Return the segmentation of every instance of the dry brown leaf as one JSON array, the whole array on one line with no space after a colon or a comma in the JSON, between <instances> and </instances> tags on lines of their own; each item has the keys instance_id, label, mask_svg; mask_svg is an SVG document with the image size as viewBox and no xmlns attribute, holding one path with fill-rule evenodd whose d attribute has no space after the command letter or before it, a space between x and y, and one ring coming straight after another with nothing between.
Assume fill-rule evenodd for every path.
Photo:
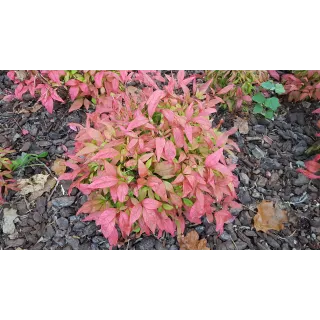
<instances>
[{"instance_id":1,"label":"dry brown leaf","mask_svg":"<svg viewBox=\"0 0 320 320\"><path fill-rule=\"evenodd\" d=\"M35 104L30 108L23 108L20 110L16 112L19 114L24 114L35 113L42 108L42 105L37 103Z\"/></svg>"},{"instance_id":2,"label":"dry brown leaf","mask_svg":"<svg viewBox=\"0 0 320 320\"><path fill-rule=\"evenodd\" d=\"M237 127L240 133L245 135L248 134L249 130L248 123L248 121L239 117L235 117L237 118L234 121L234 126Z\"/></svg>"},{"instance_id":3,"label":"dry brown leaf","mask_svg":"<svg viewBox=\"0 0 320 320\"><path fill-rule=\"evenodd\" d=\"M57 158L59 159L56 159L51 167L52 170L59 176L63 174L64 172L65 174L66 169L65 160L61 159Z\"/></svg>"},{"instance_id":4,"label":"dry brown leaf","mask_svg":"<svg viewBox=\"0 0 320 320\"><path fill-rule=\"evenodd\" d=\"M278 231L282 230L284 227L283 223L288 222L287 212L279 208L278 204L274 205L275 204L271 201L264 200L257 206L258 212L254 217L254 226L257 231L261 231L266 232L272 229Z\"/></svg>"},{"instance_id":5,"label":"dry brown leaf","mask_svg":"<svg viewBox=\"0 0 320 320\"><path fill-rule=\"evenodd\" d=\"M199 240L199 236L197 232L193 230L194 231L189 232L186 236L178 236L178 240L179 244L181 250L210 250L206 245L208 240L204 239Z\"/></svg>"},{"instance_id":6,"label":"dry brown leaf","mask_svg":"<svg viewBox=\"0 0 320 320\"><path fill-rule=\"evenodd\" d=\"M27 76L27 72L24 70L16 70L15 72L17 77L20 81L24 81L25 80Z\"/></svg>"},{"instance_id":7,"label":"dry brown leaf","mask_svg":"<svg viewBox=\"0 0 320 320\"><path fill-rule=\"evenodd\" d=\"M47 192L50 192L52 188L56 185L57 181L54 178L50 177L49 177L45 184L43 189L41 190L36 191L33 193L31 195L28 200L31 202L35 200L41 196L43 196L41 195Z\"/></svg>"},{"instance_id":8,"label":"dry brown leaf","mask_svg":"<svg viewBox=\"0 0 320 320\"><path fill-rule=\"evenodd\" d=\"M20 189L19 193L22 195L26 195L30 193L37 192L35 191L43 190L46 183L49 175L40 174L36 174L29 179L21 179L17 181L19 189Z\"/></svg>"}]
</instances>

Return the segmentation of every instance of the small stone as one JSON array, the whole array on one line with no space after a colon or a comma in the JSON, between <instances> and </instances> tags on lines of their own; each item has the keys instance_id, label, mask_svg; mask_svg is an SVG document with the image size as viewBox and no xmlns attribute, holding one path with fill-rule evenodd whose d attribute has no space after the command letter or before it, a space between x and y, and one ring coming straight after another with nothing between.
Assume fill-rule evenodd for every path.
<instances>
[{"instance_id":1,"label":"small stone","mask_svg":"<svg viewBox=\"0 0 320 320\"><path fill-rule=\"evenodd\" d=\"M45 238L49 240L50 239L55 235L55 232L52 226L50 225L48 225L45 230L44 237Z\"/></svg>"},{"instance_id":2,"label":"small stone","mask_svg":"<svg viewBox=\"0 0 320 320\"><path fill-rule=\"evenodd\" d=\"M240 240L237 240L235 243L237 250L243 250L248 247L247 243L244 242Z\"/></svg>"},{"instance_id":3,"label":"small stone","mask_svg":"<svg viewBox=\"0 0 320 320\"><path fill-rule=\"evenodd\" d=\"M250 181L250 180L247 174L243 172L240 172L239 177L240 180L242 184L245 184L243 185L248 186Z\"/></svg>"},{"instance_id":4,"label":"small stone","mask_svg":"<svg viewBox=\"0 0 320 320\"><path fill-rule=\"evenodd\" d=\"M303 174L299 173L298 178L293 181L293 185L296 186L302 186L309 183L309 179L305 176Z\"/></svg>"},{"instance_id":5,"label":"small stone","mask_svg":"<svg viewBox=\"0 0 320 320\"><path fill-rule=\"evenodd\" d=\"M75 231L79 231L85 228L85 226L86 226L83 222L79 221L75 223L73 227L74 232Z\"/></svg>"},{"instance_id":6,"label":"small stone","mask_svg":"<svg viewBox=\"0 0 320 320\"><path fill-rule=\"evenodd\" d=\"M281 169L282 165L275 159L267 158L263 158L261 161L261 168L265 169L266 170L276 170Z\"/></svg>"},{"instance_id":7,"label":"small stone","mask_svg":"<svg viewBox=\"0 0 320 320\"><path fill-rule=\"evenodd\" d=\"M258 160L264 157L265 157L265 155L264 151L262 151L259 147L255 146L255 148L251 150L252 153L254 157L258 159Z\"/></svg>"},{"instance_id":8,"label":"small stone","mask_svg":"<svg viewBox=\"0 0 320 320\"><path fill-rule=\"evenodd\" d=\"M36 202L36 206L37 212L41 215L45 213L46 209L46 205L47 201L45 197L40 197L38 198L37 198Z\"/></svg>"},{"instance_id":9,"label":"small stone","mask_svg":"<svg viewBox=\"0 0 320 320\"><path fill-rule=\"evenodd\" d=\"M65 230L57 229L55 235L55 237L60 237L58 238L64 237L67 231L68 230Z\"/></svg>"},{"instance_id":10,"label":"small stone","mask_svg":"<svg viewBox=\"0 0 320 320\"><path fill-rule=\"evenodd\" d=\"M39 212L35 212L33 215L33 219L34 221L39 223L42 222L42 217Z\"/></svg>"},{"instance_id":11,"label":"small stone","mask_svg":"<svg viewBox=\"0 0 320 320\"><path fill-rule=\"evenodd\" d=\"M56 223L59 229L66 230L68 229L69 223L68 219L67 219L63 217L59 217L61 218L57 219Z\"/></svg>"},{"instance_id":12,"label":"small stone","mask_svg":"<svg viewBox=\"0 0 320 320\"><path fill-rule=\"evenodd\" d=\"M31 142L28 141L24 143L20 150L20 152L26 152L30 149L31 145Z\"/></svg>"},{"instance_id":13,"label":"small stone","mask_svg":"<svg viewBox=\"0 0 320 320\"><path fill-rule=\"evenodd\" d=\"M170 246L169 250L179 250L179 248L175 245L171 245L173 246Z\"/></svg>"},{"instance_id":14,"label":"small stone","mask_svg":"<svg viewBox=\"0 0 320 320\"><path fill-rule=\"evenodd\" d=\"M250 204L252 201L251 197L248 191L246 190L244 190L240 188L241 189L238 195L239 199L241 203L247 205L245 204Z\"/></svg>"},{"instance_id":15,"label":"small stone","mask_svg":"<svg viewBox=\"0 0 320 320\"><path fill-rule=\"evenodd\" d=\"M62 197L56 198L52 200L52 205L59 208L67 207L71 206L74 202L75 201L75 197L73 196L67 197L69 196L64 196Z\"/></svg>"},{"instance_id":16,"label":"small stone","mask_svg":"<svg viewBox=\"0 0 320 320\"><path fill-rule=\"evenodd\" d=\"M38 145L41 147L47 147L52 145L52 143L48 141L38 141L37 144Z\"/></svg>"},{"instance_id":17,"label":"small stone","mask_svg":"<svg viewBox=\"0 0 320 320\"><path fill-rule=\"evenodd\" d=\"M275 172L273 172L272 174L271 172L270 183L272 185L273 185L277 183L279 179L279 174Z\"/></svg>"},{"instance_id":18,"label":"small stone","mask_svg":"<svg viewBox=\"0 0 320 320\"><path fill-rule=\"evenodd\" d=\"M263 125L258 125L260 124L256 125L255 125L253 129L258 133L262 134L266 133L266 127Z\"/></svg>"},{"instance_id":19,"label":"small stone","mask_svg":"<svg viewBox=\"0 0 320 320\"><path fill-rule=\"evenodd\" d=\"M257 182L257 186L261 187L265 187L266 184L268 180L266 180L268 179L262 176L260 176Z\"/></svg>"},{"instance_id":20,"label":"small stone","mask_svg":"<svg viewBox=\"0 0 320 320\"><path fill-rule=\"evenodd\" d=\"M68 237L66 240L68 244L72 247L73 250L78 250L79 248L79 240L72 237Z\"/></svg>"},{"instance_id":21,"label":"small stone","mask_svg":"<svg viewBox=\"0 0 320 320\"><path fill-rule=\"evenodd\" d=\"M153 237L144 237L140 242L135 245L137 246L135 246L137 250L153 250L156 242L156 239Z\"/></svg>"},{"instance_id":22,"label":"small stone","mask_svg":"<svg viewBox=\"0 0 320 320\"><path fill-rule=\"evenodd\" d=\"M224 231L220 236L220 240L221 238L224 242L225 241L231 240L231 235L228 233Z\"/></svg>"},{"instance_id":23,"label":"small stone","mask_svg":"<svg viewBox=\"0 0 320 320\"><path fill-rule=\"evenodd\" d=\"M9 240L11 239L6 239L5 242L6 246L9 247L20 247L24 245L26 241L26 240L22 238L17 238L19 239Z\"/></svg>"},{"instance_id":24,"label":"small stone","mask_svg":"<svg viewBox=\"0 0 320 320\"><path fill-rule=\"evenodd\" d=\"M69 207L64 207L66 208L63 208L59 211L61 216L67 218L68 218L73 215L75 214L75 210L74 209Z\"/></svg>"},{"instance_id":25,"label":"small stone","mask_svg":"<svg viewBox=\"0 0 320 320\"><path fill-rule=\"evenodd\" d=\"M261 193L259 193L255 188L252 193L252 197L256 199L262 199L262 197Z\"/></svg>"},{"instance_id":26,"label":"small stone","mask_svg":"<svg viewBox=\"0 0 320 320\"><path fill-rule=\"evenodd\" d=\"M196 232L200 235L205 232L205 226L201 225L195 227Z\"/></svg>"}]
</instances>

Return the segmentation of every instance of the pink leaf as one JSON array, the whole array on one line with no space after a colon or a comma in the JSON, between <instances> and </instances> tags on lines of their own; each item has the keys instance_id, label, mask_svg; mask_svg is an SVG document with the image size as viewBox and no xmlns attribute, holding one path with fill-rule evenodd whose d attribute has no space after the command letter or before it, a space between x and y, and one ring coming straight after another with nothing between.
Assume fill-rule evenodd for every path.
<instances>
[{"instance_id":1,"label":"pink leaf","mask_svg":"<svg viewBox=\"0 0 320 320\"><path fill-rule=\"evenodd\" d=\"M233 86L235 85L232 84L228 85L216 93L218 94L221 95L219 94L224 94L230 91L235 87Z\"/></svg>"},{"instance_id":2,"label":"pink leaf","mask_svg":"<svg viewBox=\"0 0 320 320\"><path fill-rule=\"evenodd\" d=\"M160 159L161 155L162 155L165 144L166 143L165 138L161 137L157 137L155 140L156 146L156 154L157 160L159 163Z\"/></svg>"},{"instance_id":3,"label":"pink leaf","mask_svg":"<svg viewBox=\"0 0 320 320\"><path fill-rule=\"evenodd\" d=\"M117 192L118 198L120 202L124 202L125 200L126 195L127 197L128 191L128 185L125 183L123 183L119 185L118 188Z\"/></svg>"},{"instance_id":4,"label":"pink leaf","mask_svg":"<svg viewBox=\"0 0 320 320\"><path fill-rule=\"evenodd\" d=\"M223 148L220 148L212 154L207 157L205 161L205 166L211 168L213 168L220 160L223 154Z\"/></svg>"},{"instance_id":5,"label":"pink leaf","mask_svg":"<svg viewBox=\"0 0 320 320\"><path fill-rule=\"evenodd\" d=\"M280 77L278 73L274 70L268 70L268 71L271 76L272 77L277 80L279 81L280 79Z\"/></svg>"},{"instance_id":6,"label":"pink leaf","mask_svg":"<svg viewBox=\"0 0 320 320\"><path fill-rule=\"evenodd\" d=\"M167 140L169 141L166 141L165 147L164 149L165 155L168 161L172 163L175 158L176 154L176 148L172 141L171 140Z\"/></svg>"},{"instance_id":7,"label":"pink leaf","mask_svg":"<svg viewBox=\"0 0 320 320\"><path fill-rule=\"evenodd\" d=\"M97 178L88 186L92 189L105 189L103 188L111 187L117 184L119 179L113 176L105 176L103 177Z\"/></svg>"},{"instance_id":8,"label":"pink leaf","mask_svg":"<svg viewBox=\"0 0 320 320\"><path fill-rule=\"evenodd\" d=\"M216 212L215 211L214 215L216 222L216 230L219 234L220 236L223 232L224 223L231 222L234 218L229 211L225 210L221 210Z\"/></svg>"},{"instance_id":9,"label":"pink leaf","mask_svg":"<svg viewBox=\"0 0 320 320\"><path fill-rule=\"evenodd\" d=\"M129 220L129 216L124 212L120 212L119 219L119 226L122 233L123 237L129 236L131 231L131 226Z\"/></svg>"},{"instance_id":10,"label":"pink leaf","mask_svg":"<svg viewBox=\"0 0 320 320\"><path fill-rule=\"evenodd\" d=\"M92 157L90 161L92 161L100 159L104 159L111 158L111 159L119 155L119 152L116 150L115 149L106 147L98 152L94 157Z\"/></svg>"},{"instance_id":11,"label":"pink leaf","mask_svg":"<svg viewBox=\"0 0 320 320\"><path fill-rule=\"evenodd\" d=\"M192 126L190 124L186 124L185 127L185 133L190 143L192 143L193 137L192 133L193 131Z\"/></svg>"},{"instance_id":12,"label":"pink leaf","mask_svg":"<svg viewBox=\"0 0 320 320\"><path fill-rule=\"evenodd\" d=\"M161 205L161 201L160 203L159 201L149 198L142 200L142 206L146 209L150 210L154 210L158 209Z\"/></svg>"},{"instance_id":13,"label":"pink leaf","mask_svg":"<svg viewBox=\"0 0 320 320\"><path fill-rule=\"evenodd\" d=\"M79 98L81 99L76 99L71 106L69 110L69 112L71 112L77 110L81 108L83 104L83 98Z\"/></svg>"},{"instance_id":14,"label":"pink leaf","mask_svg":"<svg viewBox=\"0 0 320 320\"><path fill-rule=\"evenodd\" d=\"M98 88L101 88L102 86L102 79L105 73L104 71L99 71L101 72L97 72L94 78L95 82L95 86Z\"/></svg>"},{"instance_id":15,"label":"pink leaf","mask_svg":"<svg viewBox=\"0 0 320 320\"><path fill-rule=\"evenodd\" d=\"M149 98L147 102L148 108L148 113L150 117L152 117L155 111L158 104L162 98L166 95L164 91L160 90L155 90Z\"/></svg>"},{"instance_id":16,"label":"pink leaf","mask_svg":"<svg viewBox=\"0 0 320 320\"><path fill-rule=\"evenodd\" d=\"M150 177L148 179L147 185L152 188L155 193L159 195L162 199L162 200L167 201L167 195L165 186L162 180L154 176Z\"/></svg>"},{"instance_id":17,"label":"pink leaf","mask_svg":"<svg viewBox=\"0 0 320 320\"><path fill-rule=\"evenodd\" d=\"M22 129L22 134L24 135L28 135L29 133L29 131L25 129Z\"/></svg>"},{"instance_id":18,"label":"pink leaf","mask_svg":"<svg viewBox=\"0 0 320 320\"><path fill-rule=\"evenodd\" d=\"M77 86L75 87L71 87L69 90L69 94L72 101L76 98L79 92L79 87Z\"/></svg>"},{"instance_id":19,"label":"pink leaf","mask_svg":"<svg viewBox=\"0 0 320 320\"><path fill-rule=\"evenodd\" d=\"M138 172L140 177L142 178L148 175L148 170L144 163L139 159L138 162Z\"/></svg>"},{"instance_id":20,"label":"pink leaf","mask_svg":"<svg viewBox=\"0 0 320 320\"><path fill-rule=\"evenodd\" d=\"M140 115L135 118L135 119L130 122L127 128L128 131L132 131L134 129L144 125L150 121L145 117L142 115Z\"/></svg>"},{"instance_id":21,"label":"pink leaf","mask_svg":"<svg viewBox=\"0 0 320 320\"><path fill-rule=\"evenodd\" d=\"M173 134L176 146L179 148L182 148L184 144L184 135L183 133L179 128L175 127L173 129Z\"/></svg>"},{"instance_id":22,"label":"pink leaf","mask_svg":"<svg viewBox=\"0 0 320 320\"><path fill-rule=\"evenodd\" d=\"M44 104L44 106L51 115L53 111L53 99L50 97L49 96Z\"/></svg>"},{"instance_id":23,"label":"pink leaf","mask_svg":"<svg viewBox=\"0 0 320 320\"><path fill-rule=\"evenodd\" d=\"M142 213L142 208L141 204L139 204L135 205L132 209L131 207L130 216L130 225L131 225L140 218L140 217Z\"/></svg>"}]
</instances>

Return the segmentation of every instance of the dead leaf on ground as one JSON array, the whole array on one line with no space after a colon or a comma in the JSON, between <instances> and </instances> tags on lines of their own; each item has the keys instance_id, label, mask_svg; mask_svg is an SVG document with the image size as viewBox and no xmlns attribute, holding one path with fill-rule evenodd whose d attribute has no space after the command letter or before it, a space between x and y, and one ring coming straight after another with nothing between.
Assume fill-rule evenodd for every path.
<instances>
[{"instance_id":1,"label":"dead leaf on ground","mask_svg":"<svg viewBox=\"0 0 320 320\"><path fill-rule=\"evenodd\" d=\"M43 196L41 195L47 192L50 192L54 186L55 186L57 182L58 181L51 177L49 177L45 184L43 189L41 190L35 191L37 192L32 193L28 200L31 202L35 200L41 196Z\"/></svg>"},{"instance_id":2,"label":"dead leaf on ground","mask_svg":"<svg viewBox=\"0 0 320 320\"><path fill-rule=\"evenodd\" d=\"M58 158L57 158L54 162L52 166L51 167L52 170L59 176L63 174L64 172L65 174L66 169L65 160Z\"/></svg>"},{"instance_id":3,"label":"dead leaf on ground","mask_svg":"<svg viewBox=\"0 0 320 320\"><path fill-rule=\"evenodd\" d=\"M13 234L15 231L15 227L14 220L18 217L17 212L17 210L12 208L4 208L3 213L3 222L2 229L4 234Z\"/></svg>"},{"instance_id":4,"label":"dead leaf on ground","mask_svg":"<svg viewBox=\"0 0 320 320\"><path fill-rule=\"evenodd\" d=\"M35 104L30 108L26 107L21 109L22 110L17 111L16 113L20 114L24 114L35 113L42 108L42 105L37 103Z\"/></svg>"},{"instance_id":5,"label":"dead leaf on ground","mask_svg":"<svg viewBox=\"0 0 320 320\"><path fill-rule=\"evenodd\" d=\"M274 205L275 204L271 201L264 200L257 206L258 212L254 217L254 226L257 231L261 231L266 232L270 230L274 230L279 231L285 228L284 227L283 223L288 222L287 212L279 208L278 204Z\"/></svg>"},{"instance_id":6,"label":"dead leaf on ground","mask_svg":"<svg viewBox=\"0 0 320 320\"><path fill-rule=\"evenodd\" d=\"M210 250L206 245L208 240L204 239L199 240L199 236L197 232L193 230L194 231L189 232L186 236L178 236L178 240L179 244L181 250Z\"/></svg>"},{"instance_id":7,"label":"dead leaf on ground","mask_svg":"<svg viewBox=\"0 0 320 320\"><path fill-rule=\"evenodd\" d=\"M41 174L37 174L28 179L21 179L17 181L18 185L19 189L20 187L20 192L18 192L22 195L26 195L43 189L45 184L47 180L49 175Z\"/></svg>"},{"instance_id":8,"label":"dead leaf on ground","mask_svg":"<svg viewBox=\"0 0 320 320\"><path fill-rule=\"evenodd\" d=\"M248 121L239 117L235 117L237 118L234 121L234 126L237 127L240 133L245 135L248 134L249 130L248 123Z\"/></svg>"}]
</instances>

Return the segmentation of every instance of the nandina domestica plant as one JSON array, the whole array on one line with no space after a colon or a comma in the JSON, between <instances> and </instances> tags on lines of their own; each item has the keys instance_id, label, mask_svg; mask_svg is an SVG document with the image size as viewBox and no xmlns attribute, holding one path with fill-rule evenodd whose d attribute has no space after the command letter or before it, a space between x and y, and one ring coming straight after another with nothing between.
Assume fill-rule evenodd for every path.
<instances>
[{"instance_id":1,"label":"nandina domestica plant","mask_svg":"<svg viewBox=\"0 0 320 320\"><path fill-rule=\"evenodd\" d=\"M255 85L259 85L263 82L267 81L269 77L268 72L264 70L207 70L206 73L206 79L212 79L212 87L216 90L216 94L222 98L225 102L228 107L229 111L234 111L251 104L252 100L251 96L253 95Z\"/></svg>"},{"instance_id":2,"label":"nandina domestica plant","mask_svg":"<svg viewBox=\"0 0 320 320\"><path fill-rule=\"evenodd\" d=\"M0 148L0 205L4 204L5 202L4 196L8 194L9 189L13 190L17 190L17 188L15 182L12 178L11 171L12 173L12 163L10 159L6 157L9 154L14 152L14 150Z\"/></svg>"},{"instance_id":3,"label":"nandina domestica plant","mask_svg":"<svg viewBox=\"0 0 320 320\"><path fill-rule=\"evenodd\" d=\"M156 88L156 81L164 82L164 80L159 71L150 71L152 70L130 72L124 71L86 70L52 70L48 71L44 70L34 70L24 71L19 71L10 71L6 74L17 86L13 94L8 95L3 99L9 101L15 98L21 100L25 93L30 93L32 97L37 97L42 105L46 108L49 113L53 112L54 101L64 103L68 100L72 101L69 112L80 109L83 105L88 110L90 106L95 106L100 107L113 102L112 95L120 92L124 90L123 84L132 81Z\"/></svg>"},{"instance_id":4,"label":"nandina domestica plant","mask_svg":"<svg viewBox=\"0 0 320 320\"><path fill-rule=\"evenodd\" d=\"M88 196L88 201L79 209L78 214L87 213L86 221L94 220L111 245L116 245L118 241L118 226L124 239L132 232L161 235L164 231L174 235L175 231L182 233L185 227L185 218L194 223L201 223L201 218L205 216L210 223L215 219L217 232L222 233L224 223L232 221L233 217L230 212L230 208L239 208L240 204L235 201L236 197L235 189L238 185L238 178L232 173L236 166L227 156L234 149L238 149L237 145L228 137L237 131L233 128L223 133L212 128L209 116L217 110L213 107L222 100L213 94L210 88L211 80L198 87L194 75L186 79L183 71L179 71L176 78L167 75L168 83L163 89L159 89L154 80L142 89L128 87L106 98L106 103L97 107L95 112L88 114L85 127L72 123L70 127L78 130L74 153L69 155L69 160L65 163L72 171L63 174L60 179L73 180L69 193L75 187Z\"/></svg>"}]
</instances>

